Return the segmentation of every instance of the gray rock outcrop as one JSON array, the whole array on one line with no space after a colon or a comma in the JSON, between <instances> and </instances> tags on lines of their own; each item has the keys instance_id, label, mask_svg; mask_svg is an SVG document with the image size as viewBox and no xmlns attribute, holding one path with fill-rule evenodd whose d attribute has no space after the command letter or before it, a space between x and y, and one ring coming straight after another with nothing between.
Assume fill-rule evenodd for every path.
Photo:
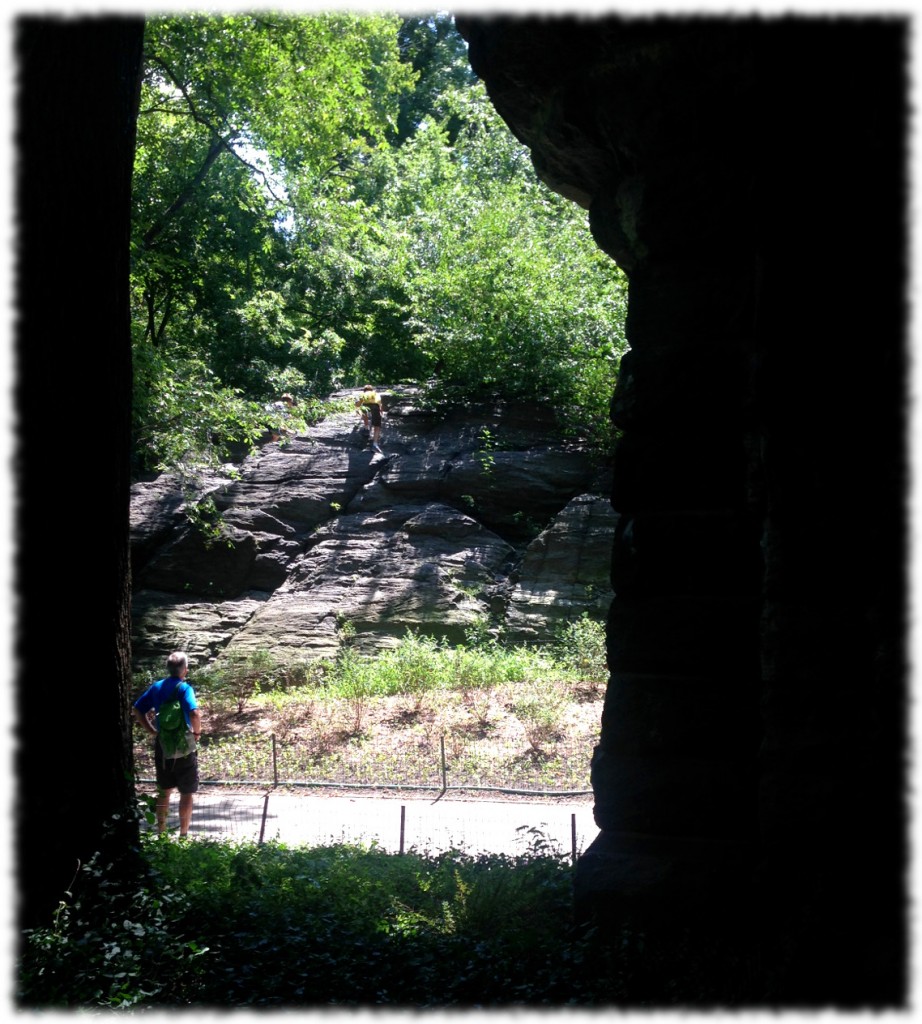
<instances>
[{"instance_id":1,"label":"gray rock outcrop","mask_svg":"<svg viewBox=\"0 0 922 1024\"><path fill-rule=\"evenodd\" d=\"M133 650L136 667L159 667L169 649L182 646L198 664L265 651L291 661L334 656L340 646L341 626L350 623L358 649L370 651L396 644L409 628L456 644L475 623L500 628L512 642L546 642L561 624L586 612L603 619L610 599L610 551L616 520L607 497L607 468L599 468L582 445L560 441L549 416L534 407L500 405L449 410L420 408L415 390L385 395L384 454L369 449L353 413L334 413L301 436L266 445L239 465L191 482L166 474L132 488Z\"/></svg>"}]
</instances>

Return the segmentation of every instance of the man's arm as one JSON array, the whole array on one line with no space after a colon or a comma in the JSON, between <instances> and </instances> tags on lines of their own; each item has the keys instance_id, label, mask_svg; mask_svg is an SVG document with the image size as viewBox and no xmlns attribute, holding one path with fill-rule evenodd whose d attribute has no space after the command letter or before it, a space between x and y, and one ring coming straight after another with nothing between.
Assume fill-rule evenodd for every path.
<instances>
[{"instance_id":1,"label":"man's arm","mask_svg":"<svg viewBox=\"0 0 922 1024\"><path fill-rule=\"evenodd\" d=\"M202 718L200 710L197 708L190 712L189 718L193 734L197 739L201 735L202 727Z\"/></svg>"},{"instance_id":2,"label":"man's arm","mask_svg":"<svg viewBox=\"0 0 922 1024\"><path fill-rule=\"evenodd\" d=\"M155 736L157 735L157 730L151 723L145 714L144 714L136 707L132 707L132 714L136 721L149 733Z\"/></svg>"}]
</instances>

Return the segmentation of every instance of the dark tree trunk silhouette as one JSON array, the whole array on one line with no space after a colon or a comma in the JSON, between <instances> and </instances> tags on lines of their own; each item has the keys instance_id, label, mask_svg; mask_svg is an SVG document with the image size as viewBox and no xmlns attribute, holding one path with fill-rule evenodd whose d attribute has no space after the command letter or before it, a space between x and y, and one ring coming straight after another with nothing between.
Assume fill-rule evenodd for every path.
<instances>
[{"instance_id":1,"label":"dark tree trunk silhouette","mask_svg":"<svg viewBox=\"0 0 922 1024\"><path fill-rule=\"evenodd\" d=\"M16 398L15 677L16 694L15 817L19 922L23 927L45 922L82 864L98 850L130 852L136 841L128 702L130 677L128 505L132 377L128 288L130 196L144 25L143 18L27 16L16 22Z\"/></svg>"}]
</instances>

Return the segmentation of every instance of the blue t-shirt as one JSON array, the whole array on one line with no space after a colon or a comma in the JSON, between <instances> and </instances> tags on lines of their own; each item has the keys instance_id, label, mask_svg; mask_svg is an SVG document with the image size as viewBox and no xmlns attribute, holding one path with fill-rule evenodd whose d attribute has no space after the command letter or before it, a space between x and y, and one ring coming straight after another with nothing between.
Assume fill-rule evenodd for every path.
<instances>
[{"instance_id":1,"label":"blue t-shirt","mask_svg":"<svg viewBox=\"0 0 922 1024\"><path fill-rule=\"evenodd\" d=\"M144 715L152 709L157 713L162 704L171 699L176 691L180 700L186 722L187 728L191 728L190 713L198 707L194 691L189 683L184 682L176 677L168 677L154 683L135 701L134 706Z\"/></svg>"}]
</instances>

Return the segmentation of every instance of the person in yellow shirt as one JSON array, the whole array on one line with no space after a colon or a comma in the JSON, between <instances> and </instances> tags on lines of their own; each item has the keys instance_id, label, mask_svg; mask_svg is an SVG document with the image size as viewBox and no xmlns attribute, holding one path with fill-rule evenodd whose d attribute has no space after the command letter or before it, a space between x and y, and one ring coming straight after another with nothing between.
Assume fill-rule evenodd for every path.
<instances>
[{"instance_id":1,"label":"person in yellow shirt","mask_svg":"<svg viewBox=\"0 0 922 1024\"><path fill-rule=\"evenodd\" d=\"M356 409L360 410L364 427L368 430L370 422L371 429L372 446L376 452L382 452L379 446L382 422L381 400L373 385L366 384L355 404Z\"/></svg>"},{"instance_id":2,"label":"person in yellow shirt","mask_svg":"<svg viewBox=\"0 0 922 1024\"><path fill-rule=\"evenodd\" d=\"M270 407L274 421L267 425L271 441L278 441L283 436L292 436L292 432L285 426L288 415L294 410L294 398L290 393L282 394L280 400L273 403Z\"/></svg>"}]
</instances>

